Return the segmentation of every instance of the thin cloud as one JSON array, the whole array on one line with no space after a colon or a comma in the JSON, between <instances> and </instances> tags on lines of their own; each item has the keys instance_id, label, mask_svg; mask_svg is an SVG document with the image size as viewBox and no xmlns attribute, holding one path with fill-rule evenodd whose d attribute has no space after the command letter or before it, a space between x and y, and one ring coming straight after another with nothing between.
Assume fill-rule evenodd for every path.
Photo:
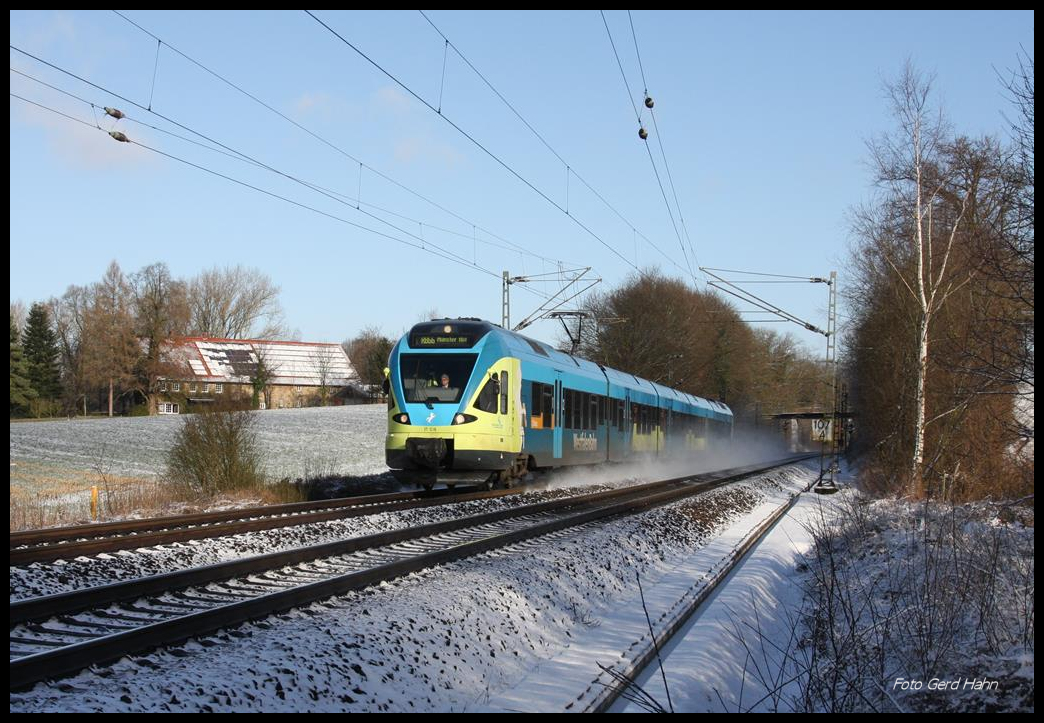
<instances>
[{"instance_id":1,"label":"thin cloud","mask_svg":"<svg viewBox=\"0 0 1044 723\"><path fill-rule=\"evenodd\" d=\"M21 106L17 108L15 116L18 122L41 131L46 139L46 146L55 158L64 164L76 169L103 170L125 169L150 166L153 162L148 152L132 144L120 143L95 127L85 126L38 107L27 104L17 99L12 99L12 104L17 103ZM134 129L123 126L118 128L115 123L112 128L121 130L135 140L145 140L134 135ZM70 112L66 109L60 109L73 117L79 117L86 122L91 122L90 117L83 117L83 113ZM105 124L101 123L103 131L111 130Z\"/></svg>"}]
</instances>

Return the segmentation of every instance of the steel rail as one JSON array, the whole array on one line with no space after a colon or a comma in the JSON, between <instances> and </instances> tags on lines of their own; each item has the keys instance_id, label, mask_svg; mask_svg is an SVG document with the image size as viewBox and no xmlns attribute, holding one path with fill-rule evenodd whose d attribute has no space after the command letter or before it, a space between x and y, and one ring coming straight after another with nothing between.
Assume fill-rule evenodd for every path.
<instances>
[{"instance_id":1,"label":"steel rail","mask_svg":"<svg viewBox=\"0 0 1044 723\"><path fill-rule=\"evenodd\" d=\"M109 523L34 531L11 534L10 565L15 566L146 547L312 523L337 519L345 519L391 511L422 508L467 501L493 498L519 493L517 488L430 497L413 493L366 496L278 506L247 508L236 511L148 519L124 523ZM119 536L100 537L97 533ZM87 536L94 539L78 539Z\"/></svg>"},{"instance_id":2,"label":"steel rail","mask_svg":"<svg viewBox=\"0 0 1044 723\"><path fill-rule=\"evenodd\" d=\"M624 671L617 671L621 677L614 677L612 684L603 684L603 689L584 707L584 712L597 713L606 713L622 694L647 666L653 663L657 656L657 651L662 651L669 642L686 624L692 616L728 578L732 571L748 557L748 553L773 529L778 521L791 510L804 493L808 492L818 482L818 478L801 492L792 496L790 500L773 512L756 526L737 548L730 553L729 562L714 573L708 582L654 637Z\"/></svg>"},{"instance_id":3,"label":"steel rail","mask_svg":"<svg viewBox=\"0 0 1044 723\"><path fill-rule=\"evenodd\" d=\"M134 652L187 639L391 579L604 518L633 513L707 491L751 475L796 461L790 458L782 462L703 475L695 475L567 499L524 506L420 527L257 557L81 591L16 602L11 605L11 625L69 612L153 594L266 569L285 567L287 558L297 557L310 560L342 553L350 548L365 549L434 535L442 532L478 527L494 521L577 508L574 514L461 544L451 543L443 549L228 604L158 622L144 624L140 627L18 658L10 662L11 689L25 687L39 681L72 673L90 665L107 662ZM136 618L109 613L105 616L129 621Z\"/></svg>"}]
</instances>

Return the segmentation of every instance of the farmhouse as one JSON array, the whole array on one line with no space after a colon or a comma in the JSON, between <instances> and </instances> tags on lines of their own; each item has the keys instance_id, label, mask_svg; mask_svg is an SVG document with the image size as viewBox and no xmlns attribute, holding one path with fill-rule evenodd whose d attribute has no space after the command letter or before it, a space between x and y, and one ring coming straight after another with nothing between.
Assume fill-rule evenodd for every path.
<instances>
[{"instance_id":1,"label":"farmhouse","mask_svg":"<svg viewBox=\"0 0 1044 723\"><path fill-rule=\"evenodd\" d=\"M172 340L165 355L170 373L157 381L155 412L162 414L175 414L188 411L187 407L213 404L224 400L235 399L261 409L292 408L325 404L336 405L366 401L367 393L345 352L339 344L262 340L245 340L194 337Z\"/></svg>"}]
</instances>

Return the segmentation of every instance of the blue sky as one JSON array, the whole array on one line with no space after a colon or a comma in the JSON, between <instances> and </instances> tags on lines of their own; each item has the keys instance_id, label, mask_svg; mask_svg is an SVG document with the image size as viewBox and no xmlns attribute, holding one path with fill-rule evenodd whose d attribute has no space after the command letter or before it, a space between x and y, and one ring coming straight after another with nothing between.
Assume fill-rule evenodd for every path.
<instances>
[{"instance_id":1,"label":"blue sky","mask_svg":"<svg viewBox=\"0 0 1044 723\"><path fill-rule=\"evenodd\" d=\"M617 251L610 250L303 12L125 11L126 16L164 41L157 64L157 41L112 12L11 11L11 45L118 94L122 100L11 50L11 67L98 106L117 106L129 119L97 118L103 131L117 129L145 145L416 245L438 244L467 262L462 265L246 188L11 98L11 299L29 303L99 279L114 258L127 273L160 260L184 278L216 265L258 266L279 285L287 322L305 340L340 341L373 324L395 337L434 308L443 315L500 319L500 276L555 272L557 261L593 268L606 289L618 286L634 269L655 267L705 288L703 275L689 276L599 12L427 12L428 16L567 162L617 210L607 208L507 109L418 12L316 12L317 16L435 107L468 133ZM897 75L906 59L935 76L936 97L958 132L1004 136L1009 107L997 74L1016 66L1020 47L1033 54L1033 12L792 13L635 11L632 15L646 77L687 229L701 266L823 277L834 268L845 285L849 209L873 196L865 140L892 127L881 83ZM749 287L792 313L824 327L827 295L823 285ZM12 72L11 92L95 126L91 106ZM282 172L345 196L342 203L251 164L204 149L128 119L203 141L168 122L178 123ZM638 105L643 86L626 11L607 11L606 17ZM180 50L325 139L336 151L233 89L167 47ZM511 293L513 323L537 307L539 298L516 285ZM773 324L821 354L823 339L790 324ZM554 342L559 324L545 320L527 333ZM453 212L453 216L375 175L376 170ZM365 209L399 226L396 231L355 210L357 196ZM635 236L632 225L663 252Z\"/></svg>"}]
</instances>

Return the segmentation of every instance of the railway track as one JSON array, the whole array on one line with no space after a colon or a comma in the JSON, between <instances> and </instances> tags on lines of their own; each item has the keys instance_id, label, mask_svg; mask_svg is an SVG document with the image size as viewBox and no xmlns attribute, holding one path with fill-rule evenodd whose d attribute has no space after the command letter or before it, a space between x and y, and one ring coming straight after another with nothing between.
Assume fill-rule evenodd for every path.
<instances>
[{"instance_id":1,"label":"railway track","mask_svg":"<svg viewBox=\"0 0 1044 723\"><path fill-rule=\"evenodd\" d=\"M609 682L600 682L600 692L596 693L584 708L582 712L595 713L606 713L627 689L649 665L655 664L657 657L704 603L722 586L736 567L746 558L748 554L796 504L802 495L794 494L791 499L760 522L731 554L725 563L715 570L708 582L693 596L677 607L666 622L639 651L624 670L616 670ZM809 492L823 477L822 473L804 491Z\"/></svg>"},{"instance_id":2,"label":"railway track","mask_svg":"<svg viewBox=\"0 0 1044 723\"><path fill-rule=\"evenodd\" d=\"M232 535L240 533L369 515L384 512L427 507L473 500L488 499L519 493L519 489L453 493L447 490L386 494L247 508L231 511L196 514L16 532L10 534L10 565L15 566L100 554L165 544Z\"/></svg>"},{"instance_id":3,"label":"railway track","mask_svg":"<svg viewBox=\"0 0 1044 723\"><path fill-rule=\"evenodd\" d=\"M72 592L19 601L10 605L10 680L12 689L23 688L41 680L58 677L146 649L175 643L433 567L610 517L630 514L692 496L797 460L661 481L638 486L524 506L437 523L196 568Z\"/></svg>"}]
</instances>

